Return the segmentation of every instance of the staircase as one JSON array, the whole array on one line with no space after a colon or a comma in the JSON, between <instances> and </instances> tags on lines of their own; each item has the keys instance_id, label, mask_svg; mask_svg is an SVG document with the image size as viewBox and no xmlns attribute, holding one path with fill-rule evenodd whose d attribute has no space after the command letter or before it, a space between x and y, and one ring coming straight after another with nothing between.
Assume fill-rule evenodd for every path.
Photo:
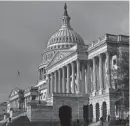
<instances>
[{"instance_id":1,"label":"staircase","mask_svg":"<svg viewBox=\"0 0 130 126\"><path fill-rule=\"evenodd\" d=\"M101 126L100 124L100 121L99 121L97 122L95 122L88 125L90 126ZM109 123L107 122L103 122L103 125L102 126L110 126L109 125Z\"/></svg>"}]
</instances>

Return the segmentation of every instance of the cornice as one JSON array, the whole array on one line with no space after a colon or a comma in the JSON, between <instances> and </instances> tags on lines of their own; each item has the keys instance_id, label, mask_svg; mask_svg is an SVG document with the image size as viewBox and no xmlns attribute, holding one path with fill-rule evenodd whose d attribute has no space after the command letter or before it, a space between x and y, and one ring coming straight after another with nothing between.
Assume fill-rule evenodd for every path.
<instances>
[{"instance_id":1,"label":"cornice","mask_svg":"<svg viewBox=\"0 0 130 126\"><path fill-rule=\"evenodd\" d=\"M66 57L57 62L50 67L48 68L47 73L48 74L55 71L56 70L57 70L65 66L70 63L72 63L72 62L77 60L78 59L85 60L86 59L87 61L87 55L84 53L80 53L74 52L72 53L70 54L72 55L69 55Z\"/></svg>"},{"instance_id":2,"label":"cornice","mask_svg":"<svg viewBox=\"0 0 130 126\"><path fill-rule=\"evenodd\" d=\"M98 55L107 51L107 45L105 45L101 48L99 48L96 50L88 53L88 59L90 59L96 56L98 56Z\"/></svg>"},{"instance_id":3,"label":"cornice","mask_svg":"<svg viewBox=\"0 0 130 126\"><path fill-rule=\"evenodd\" d=\"M108 44L105 43L100 44L102 45L96 46L90 50L87 50L88 54L90 54L91 53L96 51L94 50L97 50L101 48L102 47L106 46Z\"/></svg>"},{"instance_id":4,"label":"cornice","mask_svg":"<svg viewBox=\"0 0 130 126\"><path fill-rule=\"evenodd\" d=\"M47 72L50 68L51 69L57 65L58 65L64 62L65 61L69 61L67 60L71 57L75 56L76 54L76 52L72 52L74 53L70 53L72 54L65 57L51 65L52 66L47 67ZM74 58L72 58L72 59L73 59ZM71 59L70 60L71 62ZM70 62L68 62L68 63L69 63Z\"/></svg>"},{"instance_id":5,"label":"cornice","mask_svg":"<svg viewBox=\"0 0 130 126\"><path fill-rule=\"evenodd\" d=\"M99 46L100 47L103 43L110 44L116 44L117 45L118 44L129 45L129 36L123 35L115 35L106 33L105 36L101 37L99 37L99 39L95 41L92 42L92 44L90 44L88 48L88 52L92 50L96 50L94 49L97 48Z\"/></svg>"}]
</instances>

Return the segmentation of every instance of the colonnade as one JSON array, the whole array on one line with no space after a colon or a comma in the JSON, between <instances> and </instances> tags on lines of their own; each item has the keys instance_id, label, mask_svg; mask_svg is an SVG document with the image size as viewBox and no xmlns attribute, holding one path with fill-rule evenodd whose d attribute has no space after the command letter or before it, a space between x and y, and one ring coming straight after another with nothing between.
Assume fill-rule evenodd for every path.
<instances>
[{"instance_id":1,"label":"colonnade","mask_svg":"<svg viewBox=\"0 0 130 126\"><path fill-rule=\"evenodd\" d=\"M53 92L58 93L76 93L76 89L78 91L80 91L79 87L80 81L81 67L82 67L85 65L81 66L81 62L85 62L83 61L77 60L75 61L74 61L59 69L54 72L51 72L53 73L47 75L48 84L47 89L49 94L52 94ZM85 92L85 88L84 91L82 92ZM85 86L85 81L84 84ZM77 80L77 84L76 82ZM82 72L83 74L83 71Z\"/></svg>"},{"instance_id":2,"label":"colonnade","mask_svg":"<svg viewBox=\"0 0 130 126\"><path fill-rule=\"evenodd\" d=\"M77 59L77 60L72 62L61 68L47 75L48 81L47 88L48 94L52 94L53 92L58 93L93 93L107 89L111 88L110 87L110 54L109 52L105 52L87 60L81 60Z\"/></svg>"},{"instance_id":3,"label":"colonnade","mask_svg":"<svg viewBox=\"0 0 130 126\"><path fill-rule=\"evenodd\" d=\"M111 63L110 64L111 60L111 56L110 52L107 51L107 52L102 53L98 55L97 55L89 60L90 66L90 82L91 88L90 86L89 90L94 93L99 91L100 92L104 91L102 90L106 90L110 88L111 88Z\"/></svg>"}]
</instances>

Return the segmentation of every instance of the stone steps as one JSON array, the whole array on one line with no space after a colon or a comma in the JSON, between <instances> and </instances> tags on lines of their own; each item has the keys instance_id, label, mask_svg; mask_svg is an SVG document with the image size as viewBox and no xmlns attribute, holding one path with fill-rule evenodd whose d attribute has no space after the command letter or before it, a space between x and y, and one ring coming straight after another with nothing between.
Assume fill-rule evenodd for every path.
<instances>
[{"instance_id":1,"label":"stone steps","mask_svg":"<svg viewBox=\"0 0 130 126\"><path fill-rule=\"evenodd\" d=\"M100 121L97 122L89 124L89 126L100 126ZM108 122L103 122L103 126L109 126Z\"/></svg>"}]
</instances>

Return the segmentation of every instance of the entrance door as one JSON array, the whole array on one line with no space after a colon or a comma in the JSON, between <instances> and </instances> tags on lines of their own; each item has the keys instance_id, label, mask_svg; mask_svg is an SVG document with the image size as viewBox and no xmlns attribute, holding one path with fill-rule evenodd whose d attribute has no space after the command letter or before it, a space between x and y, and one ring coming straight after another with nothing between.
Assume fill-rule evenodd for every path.
<instances>
[{"instance_id":1,"label":"entrance door","mask_svg":"<svg viewBox=\"0 0 130 126\"><path fill-rule=\"evenodd\" d=\"M89 105L84 105L83 108L83 117L85 122L88 123L89 119L89 107L88 109Z\"/></svg>"},{"instance_id":2,"label":"entrance door","mask_svg":"<svg viewBox=\"0 0 130 126\"><path fill-rule=\"evenodd\" d=\"M72 112L72 111L71 107L67 106L61 106L59 109L59 115L61 126L71 126Z\"/></svg>"}]
</instances>

